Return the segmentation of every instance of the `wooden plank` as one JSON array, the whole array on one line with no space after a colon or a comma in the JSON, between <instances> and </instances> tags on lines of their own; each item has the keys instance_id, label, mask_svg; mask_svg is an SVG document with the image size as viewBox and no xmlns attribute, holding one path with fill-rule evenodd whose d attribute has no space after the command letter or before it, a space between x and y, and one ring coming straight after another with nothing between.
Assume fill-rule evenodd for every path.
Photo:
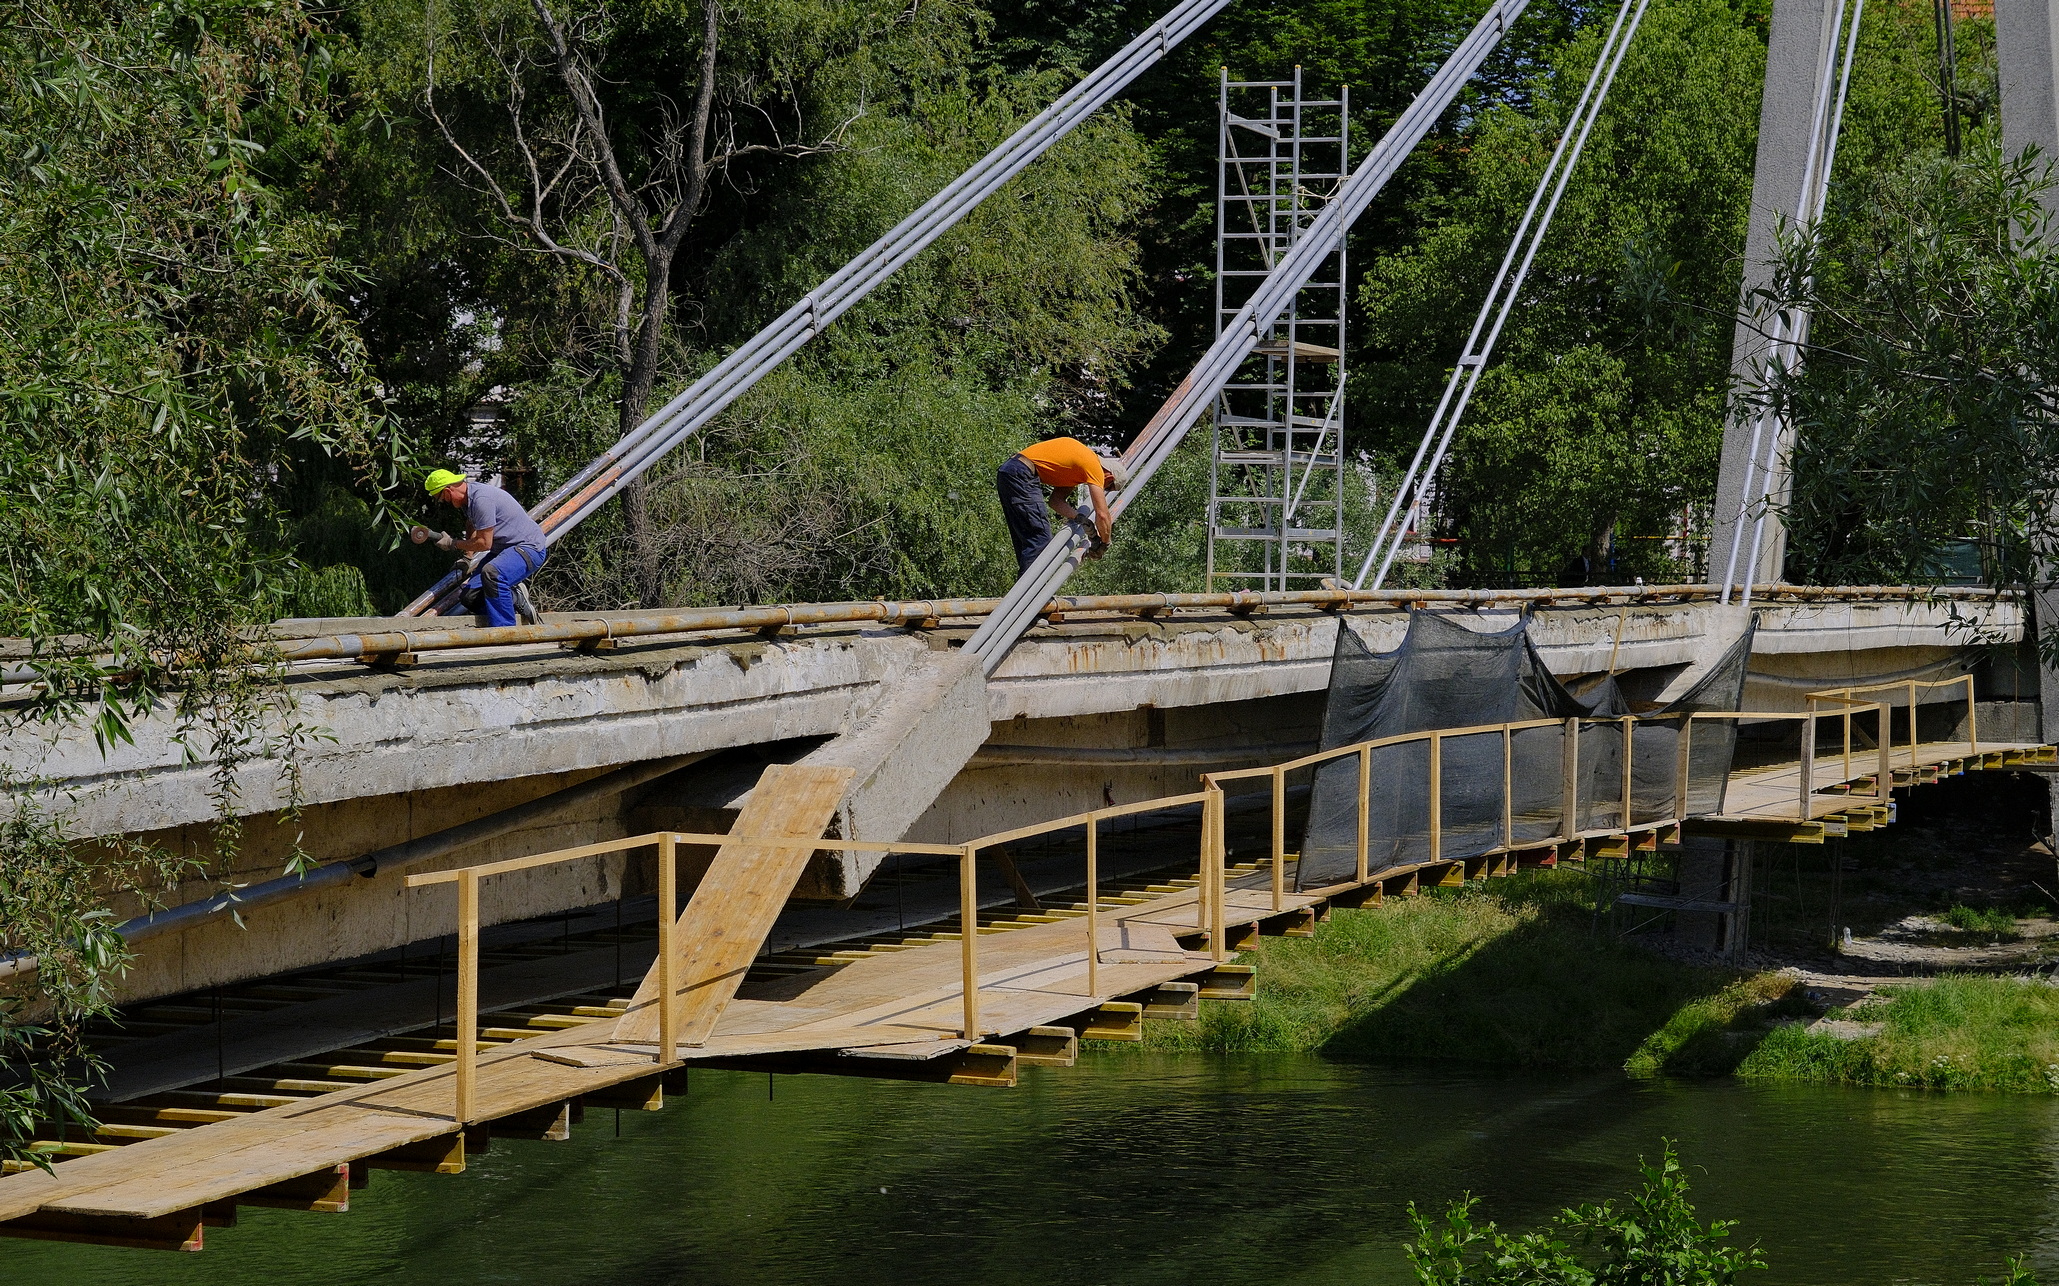
<instances>
[{"instance_id":1,"label":"wooden plank","mask_svg":"<svg viewBox=\"0 0 2059 1286\"><path fill-rule=\"evenodd\" d=\"M847 767L771 765L765 771L674 928L680 954L677 1032L682 1045L700 1045L707 1041L811 857L807 848L751 844L752 839L820 838L830 822L855 771ZM658 985L655 968L645 979L614 1033L622 1041L648 1043L659 1039Z\"/></svg>"}]
</instances>

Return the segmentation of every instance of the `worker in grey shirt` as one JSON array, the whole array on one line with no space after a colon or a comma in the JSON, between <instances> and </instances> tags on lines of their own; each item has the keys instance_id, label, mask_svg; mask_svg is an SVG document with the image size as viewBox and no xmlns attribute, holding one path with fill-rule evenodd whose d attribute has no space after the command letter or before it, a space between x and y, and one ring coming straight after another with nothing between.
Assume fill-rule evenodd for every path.
<instances>
[{"instance_id":1,"label":"worker in grey shirt","mask_svg":"<svg viewBox=\"0 0 2059 1286\"><path fill-rule=\"evenodd\" d=\"M449 470L437 469L424 482L428 494L466 512L467 533L461 538L415 526L410 533L416 544L432 541L441 549L471 555L488 554L464 585L463 597L468 606L476 601L491 626L516 625L518 602L523 617L534 622L538 617L522 585L548 558L543 531L514 498L499 487L469 479Z\"/></svg>"}]
</instances>

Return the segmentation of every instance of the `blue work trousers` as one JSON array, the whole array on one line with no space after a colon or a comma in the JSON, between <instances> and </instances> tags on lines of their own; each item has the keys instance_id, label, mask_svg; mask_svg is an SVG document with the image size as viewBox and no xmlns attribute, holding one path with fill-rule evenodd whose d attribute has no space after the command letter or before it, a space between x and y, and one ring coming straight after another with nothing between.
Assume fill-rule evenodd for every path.
<instances>
[{"instance_id":1,"label":"blue work trousers","mask_svg":"<svg viewBox=\"0 0 2059 1286\"><path fill-rule=\"evenodd\" d=\"M488 558L465 584L466 591L481 590L483 612L489 626L510 626L518 623L511 594L514 586L529 578L546 561L546 551L527 545L510 545Z\"/></svg>"},{"instance_id":2,"label":"blue work trousers","mask_svg":"<svg viewBox=\"0 0 2059 1286\"><path fill-rule=\"evenodd\" d=\"M1001 505L1021 571L1025 571L1052 538L1045 491L1033 466L1018 454L997 471L997 489Z\"/></svg>"}]
</instances>

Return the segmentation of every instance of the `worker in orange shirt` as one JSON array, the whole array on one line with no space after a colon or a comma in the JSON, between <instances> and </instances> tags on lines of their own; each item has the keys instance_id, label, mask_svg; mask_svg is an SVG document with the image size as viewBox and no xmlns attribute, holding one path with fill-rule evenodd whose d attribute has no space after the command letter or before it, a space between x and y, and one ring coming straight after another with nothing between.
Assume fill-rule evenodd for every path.
<instances>
[{"instance_id":1,"label":"worker in orange shirt","mask_svg":"<svg viewBox=\"0 0 2059 1286\"><path fill-rule=\"evenodd\" d=\"M1127 480L1127 467L1118 459L1098 456L1090 447L1072 437L1058 437L1039 442L1014 455L997 473L997 490L1021 571L1025 571L1053 537L1046 515L1046 506L1067 521L1081 518L1077 489L1084 485L1091 505L1095 542L1087 556L1099 557L1111 539L1112 518L1106 493L1120 488Z\"/></svg>"}]
</instances>

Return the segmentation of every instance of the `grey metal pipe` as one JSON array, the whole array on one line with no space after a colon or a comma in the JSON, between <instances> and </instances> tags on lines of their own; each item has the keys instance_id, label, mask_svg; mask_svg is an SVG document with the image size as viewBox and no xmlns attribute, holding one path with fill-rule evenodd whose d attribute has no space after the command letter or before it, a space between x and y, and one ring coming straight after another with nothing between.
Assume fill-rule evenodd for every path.
<instances>
[{"instance_id":1,"label":"grey metal pipe","mask_svg":"<svg viewBox=\"0 0 2059 1286\"><path fill-rule=\"evenodd\" d=\"M988 616L1004 601L992 598L843 603L583 615L534 626L486 627L458 626L419 630L379 630L278 639L273 657L283 662L316 662L404 652L492 648L796 626L871 623L899 625L931 620L965 620ZM1252 610L1268 607L1314 607L1334 610L1438 604L1474 607L1501 604L1685 602L1720 598L1720 586L1696 585L1604 586L1510 590L1429 589L1249 591L1051 597L1035 613L1122 613L1144 615L1176 610ZM1826 586L1762 585L1754 588L1755 598L1809 602L1904 600L2015 601L2021 591L1981 586ZM39 681L31 667L0 667L0 685L25 685Z\"/></svg>"},{"instance_id":2,"label":"grey metal pipe","mask_svg":"<svg viewBox=\"0 0 2059 1286\"><path fill-rule=\"evenodd\" d=\"M239 913L348 883L356 877L403 871L596 800L616 796L697 761L712 751L635 763L495 813L355 858L326 864L300 874L283 876L128 920L116 929L129 944L168 933L190 929L234 912ZM23 954L0 962L0 978L35 972L37 957Z\"/></svg>"},{"instance_id":3,"label":"grey metal pipe","mask_svg":"<svg viewBox=\"0 0 2059 1286\"><path fill-rule=\"evenodd\" d=\"M1405 498L1412 505L1436 477L1442 461L1524 285L1617 74L1646 13L1650 0L1624 0L1573 112L1515 234L1409 469L1395 491L1387 514L1352 585L1363 586L1376 559L1380 562L1372 587L1381 587L1406 534L1397 528ZM1422 466L1434 443L1427 469Z\"/></svg>"}]
</instances>

